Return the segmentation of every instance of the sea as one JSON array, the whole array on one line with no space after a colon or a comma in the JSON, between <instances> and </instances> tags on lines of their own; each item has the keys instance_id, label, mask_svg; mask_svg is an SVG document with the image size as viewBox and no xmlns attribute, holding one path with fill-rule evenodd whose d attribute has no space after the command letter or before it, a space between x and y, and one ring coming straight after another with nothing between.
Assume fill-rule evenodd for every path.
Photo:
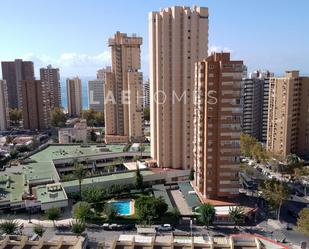
<instances>
[{"instance_id":1,"label":"sea","mask_svg":"<svg viewBox=\"0 0 309 249\"><path fill-rule=\"evenodd\" d=\"M95 79L95 77L80 77L82 84L82 103L83 109L88 109L88 81L91 80ZM62 105L64 109L67 109L67 97L66 82L66 78L62 78L60 79L61 91L61 97Z\"/></svg>"}]
</instances>

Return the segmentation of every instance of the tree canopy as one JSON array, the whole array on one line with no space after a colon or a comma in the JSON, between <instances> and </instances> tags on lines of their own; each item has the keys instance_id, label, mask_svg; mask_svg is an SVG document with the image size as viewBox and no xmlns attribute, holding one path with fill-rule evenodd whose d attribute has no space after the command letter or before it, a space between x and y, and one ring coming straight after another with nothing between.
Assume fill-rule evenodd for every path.
<instances>
[{"instance_id":1,"label":"tree canopy","mask_svg":"<svg viewBox=\"0 0 309 249\"><path fill-rule=\"evenodd\" d=\"M158 220L161 216L165 214L168 208L168 206L165 202L163 198L160 197L158 198L150 196L142 196L135 201L135 209L137 210L137 214L139 219L141 223L151 224L156 220Z\"/></svg>"},{"instance_id":2,"label":"tree canopy","mask_svg":"<svg viewBox=\"0 0 309 249\"><path fill-rule=\"evenodd\" d=\"M42 237L45 231L44 227L43 226L43 225L38 224L40 225L35 225L33 228L33 232L41 237Z\"/></svg>"},{"instance_id":3,"label":"tree canopy","mask_svg":"<svg viewBox=\"0 0 309 249\"><path fill-rule=\"evenodd\" d=\"M240 138L240 145L241 153L242 155L248 157L256 159L254 160L265 162L269 157L268 153L267 152L260 142L255 138L247 134L243 133L241 133Z\"/></svg>"},{"instance_id":4,"label":"tree canopy","mask_svg":"<svg viewBox=\"0 0 309 249\"><path fill-rule=\"evenodd\" d=\"M54 108L51 112L51 125L54 127L64 127L67 119L62 109L58 107Z\"/></svg>"},{"instance_id":5,"label":"tree canopy","mask_svg":"<svg viewBox=\"0 0 309 249\"><path fill-rule=\"evenodd\" d=\"M76 234L80 235L85 231L86 227L86 226L83 220L76 219L71 222L72 232Z\"/></svg>"},{"instance_id":6,"label":"tree canopy","mask_svg":"<svg viewBox=\"0 0 309 249\"><path fill-rule=\"evenodd\" d=\"M78 179L79 185L79 190L80 198L82 198L82 181L86 176L86 170L85 170L83 165L77 161L74 161L74 173L73 171L74 176Z\"/></svg>"},{"instance_id":7,"label":"tree canopy","mask_svg":"<svg viewBox=\"0 0 309 249\"><path fill-rule=\"evenodd\" d=\"M206 203L208 204L202 204L198 209L198 220L204 225L208 226L212 225L213 222L215 218L215 214L216 214L214 206L210 205L212 204Z\"/></svg>"},{"instance_id":8,"label":"tree canopy","mask_svg":"<svg viewBox=\"0 0 309 249\"><path fill-rule=\"evenodd\" d=\"M55 226L55 220L59 219L61 215L61 213L60 209L56 208L51 208L45 211L45 216L46 214L47 219L52 220Z\"/></svg>"},{"instance_id":9,"label":"tree canopy","mask_svg":"<svg viewBox=\"0 0 309 249\"><path fill-rule=\"evenodd\" d=\"M150 108L149 107L145 107L144 110L144 120L149 121L150 121Z\"/></svg>"},{"instance_id":10,"label":"tree canopy","mask_svg":"<svg viewBox=\"0 0 309 249\"><path fill-rule=\"evenodd\" d=\"M235 206L237 207L230 207L229 210L229 215L231 219L235 224L237 226L241 224L244 220L245 216L245 212L244 208L240 206Z\"/></svg>"},{"instance_id":11,"label":"tree canopy","mask_svg":"<svg viewBox=\"0 0 309 249\"><path fill-rule=\"evenodd\" d=\"M280 217L280 212L283 201L287 199L289 197L290 191L290 190L286 184L286 183L281 182L273 180L265 180L259 187L259 189L262 193L262 195L269 204L271 208L278 211L277 216L278 221Z\"/></svg>"},{"instance_id":12,"label":"tree canopy","mask_svg":"<svg viewBox=\"0 0 309 249\"><path fill-rule=\"evenodd\" d=\"M73 207L72 214L73 212L73 217L76 219L84 221L92 218L93 213L91 209L91 205L87 202L77 202Z\"/></svg>"},{"instance_id":13,"label":"tree canopy","mask_svg":"<svg viewBox=\"0 0 309 249\"><path fill-rule=\"evenodd\" d=\"M137 167L135 179L135 185L136 189L143 190L144 188L143 177L138 166Z\"/></svg>"},{"instance_id":14,"label":"tree canopy","mask_svg":"<svg viewBox=\"0 0 309 249\"><path fill-rule=\"evenodd\" d=\"M303 208L299 214L299 217L297 221L297 226L299 231L300 231L308 236L309 236L309 208Z\"/></svg>"},{"instance_id":15,"label":"tree canopy","mask_svg":"<svg viewBox=\"0 0 309 249\"><path fill-rule=\"evenodd\" d=\"M11 122L14 126L18 126L20 122L22 119L22 111L18 109L10 109L9 112L9 118Z\"/></svg>"},{"instance_id":16,"label":"tree canopy","mask_svg":"<svg viewBox=\"0 0 309 249\"><path fill-rule=\"evenodd\" d=\"M108 204L106 204L104 209L104 213L108 221L112 221L117 215L117 210L112 204L111 206L108 202Z\"/></svg>"},{"instance_id":17,"label":"tree canopy","mask_svg":"<svg viewBox=\"0 0 309 249\"><path fill-rule=\"evenodd\" d=\"M104 113L102 112L96 112L92 109L87 109L89 110L84 110L82 113L82 118L87 120L87 125L92 127L95 126L104 126Z\"/></svg>"}]
</instances>

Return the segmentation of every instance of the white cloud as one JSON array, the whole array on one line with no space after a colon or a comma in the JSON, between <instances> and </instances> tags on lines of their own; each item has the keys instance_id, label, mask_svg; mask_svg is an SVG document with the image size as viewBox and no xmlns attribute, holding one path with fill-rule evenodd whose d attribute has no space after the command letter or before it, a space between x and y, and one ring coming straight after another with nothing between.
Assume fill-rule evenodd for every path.
<instances>
[{"instance_id":1,"label":"white cloud","mask_svg":"<svg viewBox=\"0 0 309 249\"><path fill-rule=\"evenodd\" d=\"M95 76L97 70L101 68L111 64L111 56L110 51L103 51L103 52L95 55L81 54L70 52L64 53L60 55L56 58L51 57L47 55L37 55L31 52L25 54L19 57L25 60L30 60L34 62L35 69L37 78L39 76L38 71L40 67L44 67L49 64L59 68L61 77L67 77L75 75L84 76Z\"/></svg>"},{"instance_id":2,"label":"white cloud","mask_svg":"<svg viewBox=\"0 0 309 249\"><path fill-rule=\"evenodd\" d=\"M233 50L227 47L218 46L214 45L213 45L209 47L209 54L213 52L228 52L233 53Z\"/></svg>"}]
</instances>

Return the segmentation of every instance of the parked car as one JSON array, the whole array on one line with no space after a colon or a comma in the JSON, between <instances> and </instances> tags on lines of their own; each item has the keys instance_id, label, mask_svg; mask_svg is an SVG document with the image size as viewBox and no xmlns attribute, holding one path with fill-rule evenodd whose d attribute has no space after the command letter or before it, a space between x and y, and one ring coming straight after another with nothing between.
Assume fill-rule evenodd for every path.
<instances>
[{"instance_id":1,"label":"parked car","mask_svg":"<svg viewBox=\"0 0 309 249\"><path fill-rule=\"evenodd\" d=\"M262 169L261 167L260 169L259 165L257 168L256 166L256 170L258 170L260 172L264 171Z\"/></svg>"},{"instance_id":2,"label":"parked car","mask_svg":"<svg viewBox=\"0 0 309 249\"><path fill-rule=\"evenodd\" d=\"M293 228L291 224L287 223L286 228L286 230L293 230Z\"/></svg>"},{"instance_id":3,"label":"parked car","mask_svg":"<svg viewBox=\"0 0 309 249\"><path fill-rule=\"evenodd\" d=\"M248 165L250 166L254 166L255 164L256 163L252 160L249 160Z\"/></svg>"},{"instance_id":4,"label":"parked car","mask_svg":"<svg viewBox=\"0 0 309 249\"><path fill-rule=\"evenodd\" d=\"M300 197L304 197L305 196L302 192L296 191L296 196Z\"/></svg>"},{"instance_id":5,"label":"parked car","mask_svg":"<svg viewBox=\"0 0 309 249\"><path fill-rule=\"evenodd\" d=\"M109 230L116 231L122 230L123 228L123 226L118 224L113 224L109 225Z\"/></svg>"},{"instance_id":6,"label":"parked car","mask_svg":"<svg viewBox=\"0 0 309 249\"><path fill-rule=\"evenodd\" d=\"M160 227L156 227L156 230L160 232L167 232L172 231L174 230L173 226L172 226L169 224L164 224L162 225L158 226Z\"/></svg>"},{"instance_id":7,"label":"parked car","mask_svg":"<svg viewBox=\"0 0 309 249\"><path fill-rule=\"evenodd\" d=\"M123 226L123 230L134 230L135 228L135 224L124 224Z\"/></svg>"},{"instance_id":8,"label":"parked car","mask_svg":"<svg viewBox=\"0 0 309 249\"><path fill-rule=\"evenodd\" d=\"M109 230L109 228L110 224L108 223L104 223L102 226L103 230Z\"/></svg>"}]
</instances>

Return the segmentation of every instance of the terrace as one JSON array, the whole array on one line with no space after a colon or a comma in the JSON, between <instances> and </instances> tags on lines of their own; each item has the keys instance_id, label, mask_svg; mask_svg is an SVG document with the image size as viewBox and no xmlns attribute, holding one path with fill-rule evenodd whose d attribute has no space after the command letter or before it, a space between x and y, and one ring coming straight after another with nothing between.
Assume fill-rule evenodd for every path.
<instances>
[{"instance_id":1,"label":"terrace","mask_svg":"<svg viewBox=\"0 0 309 249\"><path fill-rule=\"evenodd\" d=\"M23 195L27 194L27 198L31 197L34 192L37 194L37 200L43 205L48 203L67 202L67 198L63 188L57 192L51 195L46 189L48 184L56 183L60 181L59 172L64 169L73 171L72 163L75 159L81 162L87 162L87 166L90 170L93 162L98 162L97 166L102 168L117 165L116 158L127 157L131 158L136 155L141 155L138 151L124 151L126 145L108 145L104 146L96 145L49 145L44 149L34 154L23 160L20 165L16 166L8 171L0 174L0 208L20 208L24 207ZM102 183L112 184L116 181L124 182L129 180L133 182L133 176L134 172L129 172L121 174L117 173L111 174L105 170L102 176L87 178L83 181L83 185L90 185ZM64 187L73 188L79 185L75 180L64 183ZM144 171L142 175L153 175L152 171Z\"/></svg>"}]
</instances>

